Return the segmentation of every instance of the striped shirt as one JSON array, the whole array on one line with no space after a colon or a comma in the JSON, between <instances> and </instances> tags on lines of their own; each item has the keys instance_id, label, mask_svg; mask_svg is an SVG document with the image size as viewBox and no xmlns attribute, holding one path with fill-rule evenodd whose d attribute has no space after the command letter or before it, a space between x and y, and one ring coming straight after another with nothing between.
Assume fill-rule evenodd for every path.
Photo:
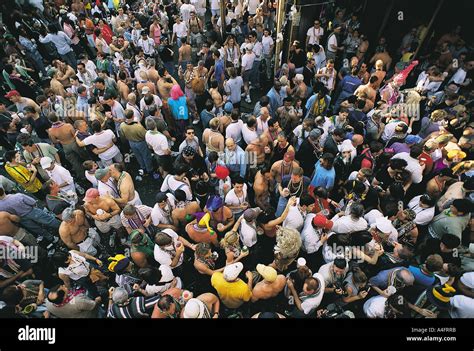
<instances>
[{"instance_id":1,"label":"striped shirt","mask_svg":"<svg viewBox=\"0 0 474 351\"><path fill-rule=\"evenodd\" d=\"M123 305L113 304L110 308L107 317L110 318L126 319L135 318L146 318L150 316L156 303L157 303L161 296L160 294L155 296L146 298L142 296L138 297L133 297L129 299L127 303Z\"/></svg>"}]
</instances>

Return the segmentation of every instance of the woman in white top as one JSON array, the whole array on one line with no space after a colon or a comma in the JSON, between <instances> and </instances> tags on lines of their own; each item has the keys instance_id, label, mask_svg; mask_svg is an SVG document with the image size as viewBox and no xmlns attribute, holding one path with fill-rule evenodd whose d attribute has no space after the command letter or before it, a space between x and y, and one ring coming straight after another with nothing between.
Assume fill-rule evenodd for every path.
<instances>
[{"instance_id":1,"label":"woman in white top","mask_svg":"<svg viewBox=\"0 0 474 351\"><path fill-rule=\"evenodd\" d=\"M88 291L94 298L99 296L97 289L90 277L92 268L90 263L87 261L94 261L98 266L102 266L102 262L98 259L86 253L74 250L70 250L68 254L58 251L52 257L53 262L58 268L58 275L68 289L72 288L71 281L75 281L79 285L87 289Z\"/></svg>"},{"instance_id":2,"label":"woman in white top","mask_svg":"<svg viewBox=\"0 0 474 351\"><path fill-rule=\"evenodd\" d=\"M231 35L229 36L228 36L225 43L224 44L224 60L225 68L233 67L238 68L239 66L240 54L240 50L238 45L235 40L235 38Z\"/></svg>"},{"instance_id":3,"label":"woman in white top","mask_svg":"<svg viewBox=\"0 0 474 351\"><path fill-rule=\"evenodd\" d=\"M180 277L175 277L172 270L169 266L164 265L160 265L159 269L154 267L141 268L138 272L139 277L147 284L143 290L139 284L134 284L133 288L140 293L146 297L161 294L168 290L172 288L182 289L182 281Z\"/></svg>"}]
</instances>

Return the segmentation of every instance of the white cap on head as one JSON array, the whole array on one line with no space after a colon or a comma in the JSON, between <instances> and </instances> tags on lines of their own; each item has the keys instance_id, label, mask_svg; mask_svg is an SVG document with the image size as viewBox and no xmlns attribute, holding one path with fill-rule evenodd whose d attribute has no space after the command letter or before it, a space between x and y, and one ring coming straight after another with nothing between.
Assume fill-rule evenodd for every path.
<instances>
[{"instance_id":1,"label":"white cap on head","mask_svg":"<svg viewBox=\"0 0 474 351\"><path fill-rule=\"evenodd\" d=\"M301 257L299 258L298 258L297 262L297 266L298 268L304 266L306 266L306 262L307 263L305 259L306 258Z\"/></svg>"},{"instance_id":2,"label":"white cap on head","mask_svg":"<svg viewBox=\"0 0 474 351\"><path fill-rule=\"evenodd\" d=\"M240 262L239 262L232 264L225 267L223 272L223 276L226 281L232 281L236 280L243 268L243 264Z\"/></svg>"},{"instance_id":3,"label":"white cap on head","mask_svg":"<svg viewBox=\"0 0 474 351\"><path fill-rule=\"evenodd\" d=\"M42 157L40 160L40 164L43 169L49 168L51 165L53 161L50 157Z\"/></svg>"},{"instance_id":4,"label":"white cap on head","mask_svg":"<svg viewBox=\"0 0 474 351\"><path fill-rule=\"evenodd\" d=\"M392 231L393 226L392 225L390 219L389 221L387 217L380 217L376 219L375 224L376 228L380 231L385 234L390 234Z\"/></svg>"},{"instance_id":5,"label":"white cap on head","mask_svg":"<svg viewBox=\"0 0 474 351\"><path fill-rule=\"evenodd\" d=\"M467 272L462 275L460 279L461 283L471 289L474 289L474 272Z\"/></svg>"},{"instance_id":6,"label":"white cap on head","mask_svg":"<svg viewBox=\"0 0 474 351\"><path fill-rule=\"evenodd\" d=\"M199 318L203 318L205 309L204 303L200 300L196 298L191 298L186 304L184 308L183 315L184 318L194 319Z\"/></svg>"}]
</instances>

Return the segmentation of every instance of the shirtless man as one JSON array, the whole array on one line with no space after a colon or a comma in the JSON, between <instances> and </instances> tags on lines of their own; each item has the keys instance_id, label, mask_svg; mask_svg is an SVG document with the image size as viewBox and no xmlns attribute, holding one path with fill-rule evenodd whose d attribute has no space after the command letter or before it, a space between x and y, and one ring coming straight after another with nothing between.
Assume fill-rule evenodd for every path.
<instances>
[{"instance_id":1,"label":"shirtless man","mask_svg":"<svg viewBox=\"0 0 474 351\"><path fill-rule=\"evenodd\" d=\"M191 60L192 50L191 45L188 44L186 38L181 38L181 42L182 44L178 51L178 65L181 65L183 72L186 68L187 63L192 61Z\"/></svg>"},{"instance_id":2,"label":"shirtless man","mask_svg":"<svg viewBox=\"0 0 474 351\"><path fill-rule=\"evenodd\" d=\"M84 179L84 171L82 167L82 162L88 159L87 152L79 147L76 142L76 132L73 125L62 122L55 113L51 113L48 117L49 121L52 123L52 127L48 131L49 137L54 144L60 143L63 147L64 152L67 159L71 164L76 176L80 179Z\"/></svg>"},{"instance_id":3,"label":"shirtless man","mask_svg":"<svg viewBox=\"0 0 474 351\"><path fill-rule=\"evenodd\" d=\"M125 73L126 72L120 71L118 75L117 84L119 95L121 98L122 103L123 102L128 100L127 99L130 93L130 90L127 84L127 77Z\"/></svg>"},{"instance_id":4,"label":"shirtless man","mask_svg":"<svg viewBox=\"0 0 474 351\"><path fill-rule=\"evenodd\" d=\"M100 240L99 236L94 230L90 230L89 225L86 219L84 212L80 210L74 210L73 208L69 207L62 212L62 217L63 221L60 226L59 233L61 239L70 250L78 250L89 254L93 256L97 255L97 249L94 247L99 244Z\"/></svg>"},{"instance_id":5,"label":"shirtless man","mask_svg":"<svg viewBox=\"0 0 474 351\"><path fill-rule=\"evenodd\" d=\"M155 84L149 80L147 72L143 71L141 71L139 75L140 75L141 82L137 84L137 91L141 92L144 87L148 87L149 88L149 92L154 95L156 94Z\"/></svg>"},{"instance_id":6,"label":"shirtless man","mask_svg":"<svg viewBox=\"0 0 474 351\"><path fill-rule=\"evenodd\" d=\"M224 151L225 143L224 136L219 132L220 122L219 118L213 118L209 123L209 128L205 129L202 135L202 139L206 147L206 153L209 154L209 152L214 151L220 153Z\"/></svg>"},{"instance_id":7,"label":"shirtless man","mask_svg":"<svg viewBox=\"0 0 474 351\"><path fill-rule=\"evenodd\" d=\"M376 97L376 87L378 83L378 78L375 74L369 78L369 83L364 85L359 86L354 93L359 99L364 99L366 102L365 108L363 110L364 113L366 113L372 109L373 109Z\"/></svg>"},{"instance_id":8,"label":"shirtless man","mask_svg":"<svg viewBox=\"0 0 474 351\"><path fill-rule=\"evenodd\" d=\"M274 192L274 179L272 175L271 169L268 167L264 167L258 171L255 177L253 187L255 194L255 202L257 206L264 210L270 207L270 194Z\"/></svg>"},{"instance_id":9,"label":"shirtless man","mask_svg":"<svg viewBox=\"0 0 474 351\"><path fill-rule=\"evenodd\" d=\"M178 85L178 83L169 73L165 68L160 68L159 71L160 77L157 83L158 92L161 97L163 101L165 101L169 98L171 89L174 85Z\"/></svg>"},{"instance_id":10,"label":"shirtless man","mask_svg":"<svg viewBox=\"0 0 474 351\"><path fill-rule=\"evenodd\" d=\"M284 156L283 160L280 160L273 163L271 170L272 178L276 180L277 183L281 183L283 176L290 175L293 169L299 166L298 162L293 159L295 154L291 152L287 152Z\"/></svg>"},{"instance_id":11,"label":"shirtless man","mask_svg":"<svg viewBox=\"0 0 474 351\"><path fill-rule=\"evenodd\" d=\"M212 81L211 83L211 87L209 90L209 92L211 96L214 103L214 105L216 109L216 113L221 111L222 105L223 107L224 102L223 98L219 91L217 81Z\"/></svg>"},{"instance_id":12,"label":"shirtless man","mask_svg":"<svg viewBox=\"0 0 474 351\"><path fill-rule=\"evenodd\" d=\"M51 90L57 95L64 97L62 98L66 97L66 91L61 83L58 79L59 74L57 70L56 69L52 69L49 73L51 77L50 86Z\"/></svg>"},{"instance_id":13,"label":"shirtless man","mask_svg":"<svg viewBox=\"0 0 474 351\"><path fill-rule=\"evenodd\" d=\"M250 155L251 153L256 155L252 157L252 162L255 158L257 162L257 165L262 165L264 162L267 156L271 154L271 150L269 146L268 145L268 139L264 136L262 135L257 139L252 142L246 147L245 151Z\"/></svg>"},{"instance_id":14,"label":"shirtless man","mask_svg":"<svg viewBox=\"0 0 474 351\"><path fill-rule=\"evenodd\" d=\"M100 197L98 189L91 188L87 190L84 198L86 214L93 218L95 220L95 224L101 233L108 233L114 228L118 230L122 227L120 216L121 209L120 208L115 201L110 198L104 197Z\"/></svg>"},{"instance_id":15,"label":"shirtless man","mask_svg":"<svg viewBox=\"0 0 474 351\"><path fill-rule=\"evenodd\" d=\"M373 75L377 76L378 80L375 84L374 87L375 91L376 90L379 88L383 81L386 75L386 72L383 70L384 66L384 62L381 60L377 60L375 64L375 72L371 75Z\"/></svg>"},{"instance_id":16,"label":"shirtless man","mask_svg":"<svg viewBox=\"0 0 474 351\"><path fill-rule=\"evenodd\" d=\"M24 245L33 246L38 246L36 238L32 234L28 233L25 229L19 226L20 221L20 217L9 213L5 211L0 211L0 236L6 236L11 237L18 241Z\"/></svg>"},{"instance_id":17,"label":"shirtless man","mask_svg":"<svg viewBox=\"0 0 474 351\"><path fill-rule=\"evenodd\" d=\"M252 291L252 297L251 301L255 302L259 300L263 300L270 299L276 296L283 290L286 285L286 280L285 276L281 274L277 274L277 272L274 268L261 264L257 264L257 271L264 279L255 285Z\"/></svg>"},{"instance_id":18,"label":"shirtless man","mask_svg":"<svg viewBox=\"0 0 474 351\"><path fill-rule=\"evenodd\" d=\"M122 208L127 204L138 205L142 204L138 193L135 189L134 184L132 178L128 172L123 171L121 164L114 163L113 165L109 166L110 174L112 178L116 181L117 185L117 189L120 197L112 199Z\"/></svg>"},{"instance_id":19,"label":"shirtless man","mask_svg":"<svg viewBox=\"0 0 474 351\"><path fill-rule=\"evenodd\" d=\"M147 71L148 79L154 84L156 84L160 77L158 72L155 67L155 60L151 58L147 59L148 66Z\"/></svg>"}]
</instances>

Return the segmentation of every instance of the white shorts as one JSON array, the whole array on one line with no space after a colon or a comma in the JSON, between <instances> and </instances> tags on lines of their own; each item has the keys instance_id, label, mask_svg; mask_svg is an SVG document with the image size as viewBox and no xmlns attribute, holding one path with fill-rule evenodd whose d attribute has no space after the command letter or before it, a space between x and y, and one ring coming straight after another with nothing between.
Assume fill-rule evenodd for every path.
<instances>
[{"instance_id":1,"label":"white shorts","mask_svg":"<svg viewBox=\"0 0 474 351\"><path fill-rule=\"evenodd\" d=\"M97 228L100 232L104 233L108 233L112 228L118 229L122 227L123 226L119 215L116 215L106 221L101 221L95 220L95 224Z\"/></svg>"}]
</instances>

